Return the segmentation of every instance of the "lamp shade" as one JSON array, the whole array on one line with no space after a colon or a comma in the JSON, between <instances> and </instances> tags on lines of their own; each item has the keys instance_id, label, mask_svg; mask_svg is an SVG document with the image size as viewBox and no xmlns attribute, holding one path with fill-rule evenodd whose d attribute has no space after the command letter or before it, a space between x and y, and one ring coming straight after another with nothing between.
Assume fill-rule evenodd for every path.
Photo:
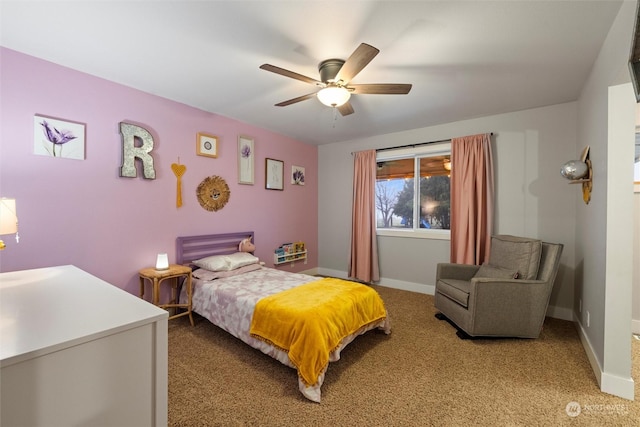
<instances>
[{"instance_id":1,"label":"lamp shade","mask_svg":"<svg viewBox=\"0 0 640 427\"><path fill-rule=\"evenodd\" d=\"M157 255L156 266L156 270L167 270L169 267L168 257L167 253L160 253Z\"/></svg>"},{"instance_id":2,"label":"lamp shade","mask_svg":"<svg viewBox=\"0 0 640 427\"><path fill-rule=\"evenodd\" d=\"M589 172L589 168L587 164L583 161L579 160L571 160L562 165L560 172L562 176L570 180L576 180L584 178Z\"/></svg>"},{"instance_id":3,"label":"lamp shade","mask_svg":"<svg viewBox=\"0 0 640 427\"><path fill-rule=\"evenodd\" d=\"M320 90L317 94L317 98L325 105L331 107L338 107L344 104L349 100L351 95L349 91L343 87L335 86L329 86Z\"/></svg>"},{"instance_id":4,"label":"lamp shade","mask_svg":"<svg viewBox=\"0 0 640 427\"><path fill-rule=\"evenodd\" d=\"M0 235L13 234L17 233L18 229L18 223L16 211L16 203L15 199L1 198L0 201Z\"/></svg>"}]
</instances>

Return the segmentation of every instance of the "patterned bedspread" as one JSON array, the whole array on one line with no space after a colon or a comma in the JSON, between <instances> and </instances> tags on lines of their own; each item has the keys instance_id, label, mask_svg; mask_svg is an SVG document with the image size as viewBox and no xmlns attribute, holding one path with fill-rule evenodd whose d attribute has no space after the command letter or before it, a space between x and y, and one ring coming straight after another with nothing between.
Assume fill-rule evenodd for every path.
<instances>
[{"instance_id":1,"label":"patterned bedspread","mask_svg":"<svg viewBox=\"0 0 640 427\"><path fill-rule=\"evenodd\" d=\"M318 279L317 277L262 267L262 268L236 276L208 281L193 278L193 293L192 302L194 311L251 346L276 359L287 366L294 368L286 353L263 341L252 337L249 333L255 305L259 299ZM371 329L382 328L387 333L391 333L388 317L379 323L371 325L346 338L342 343L330 356L330 361L339 360L341 350L357 336ZM316 385L312 386L306 386L303 381L299 379L299 388L305 397L316 402L320 402L321 393L320 388L324 380L325 370L320 376ZM181 301L186 301L186 291L183 287L180 297Z\"/></svg>"}]
</instances>

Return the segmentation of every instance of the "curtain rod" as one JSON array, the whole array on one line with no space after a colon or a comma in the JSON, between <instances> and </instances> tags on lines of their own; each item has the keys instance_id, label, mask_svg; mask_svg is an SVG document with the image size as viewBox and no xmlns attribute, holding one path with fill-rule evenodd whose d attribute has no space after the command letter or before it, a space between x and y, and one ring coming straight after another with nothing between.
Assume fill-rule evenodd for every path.
<instances>
[{"instance_id":1,"label":"curtain rod","mask_svg":"<svg viewBox=\"0 0 640 427\"><path fill-rule=\"evenodd\" d=\"M426 142L411 144L389 147L384 148L376 149L376 152L390 150L402 148L407 148L409 147L414 148L418 146L433 144L451 141L452 139L453 138L448 138L448 139ZM490 135L493 136L493 132L491 132Z\"/></svg>"},{"instance_id":2,"label":"curtain rod","mask_svg":"<svg viewBox=\"0 0 640 427\"><path fill-rule=\"evenodd\" d=\"M426 142L411 144L382 148L376 149L376 152L382 151L391 150L402 148L407 148L409 147L414 148L418 146L433 144L451 141L451 138L447 139L427 142Z\"/></svg>"}]
</instances>

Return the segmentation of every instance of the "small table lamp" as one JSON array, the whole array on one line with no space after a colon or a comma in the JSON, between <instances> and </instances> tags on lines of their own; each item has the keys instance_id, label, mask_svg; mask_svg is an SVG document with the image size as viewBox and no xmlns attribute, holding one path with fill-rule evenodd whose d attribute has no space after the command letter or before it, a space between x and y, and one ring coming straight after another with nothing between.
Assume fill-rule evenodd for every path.
<instances>
[{"instance_id":1,"label":"small table lamp","mask_svg":"<svg viewBox=\"0 0 640 427\"><path fill-rule=\"evenodd\" d=\"M167 253L159 253L157 256L156 264L155 268L157 269L155 270L167 270L169 267L168 257Z\"/></svg>"},{"instance_id":2,"label":"small table lamp","mask_svg":"<svg viewBox=\"0 0 640 427\"><path fill-rule=\"evenodd\" d=\"M18 241L17 231L18 233L18 223L16 211L16 203L15 199L1 198L0 201L0 235L16 234L16 241ZM0 240L0 250L4 249L6 246L2 240Z\"/></svg>"}]
</instances>

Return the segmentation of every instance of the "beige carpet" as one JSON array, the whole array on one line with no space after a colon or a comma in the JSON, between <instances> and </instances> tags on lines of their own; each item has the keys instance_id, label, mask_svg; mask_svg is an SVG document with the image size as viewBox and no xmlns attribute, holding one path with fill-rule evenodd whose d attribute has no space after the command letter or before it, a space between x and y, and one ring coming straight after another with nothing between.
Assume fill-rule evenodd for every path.
<instances>
[{"instance_id":1,"label":"beige carpet","mask_svg":"<svg viewBox=\"0 0 640 427\"><path fill-rule=\"evenodd\" d=\"M375 286L385 300L392 322L392 334L387 336L374 330L358 338L343 351L341 360L330 365L322 390L322 404L307 401L297 390L297 372L255 350L196 315L196 327L190 327L187 317L171 320L169 327L169 426L529 426L640 426L640 403L601 393L573 323L547 318L541 338L534 340L506 339L482 340L460 340L449 323L435 319L432 296ZM640 341L631 338L633 343L635 394L640 401Z\"/></svg>"}]
</instances>

